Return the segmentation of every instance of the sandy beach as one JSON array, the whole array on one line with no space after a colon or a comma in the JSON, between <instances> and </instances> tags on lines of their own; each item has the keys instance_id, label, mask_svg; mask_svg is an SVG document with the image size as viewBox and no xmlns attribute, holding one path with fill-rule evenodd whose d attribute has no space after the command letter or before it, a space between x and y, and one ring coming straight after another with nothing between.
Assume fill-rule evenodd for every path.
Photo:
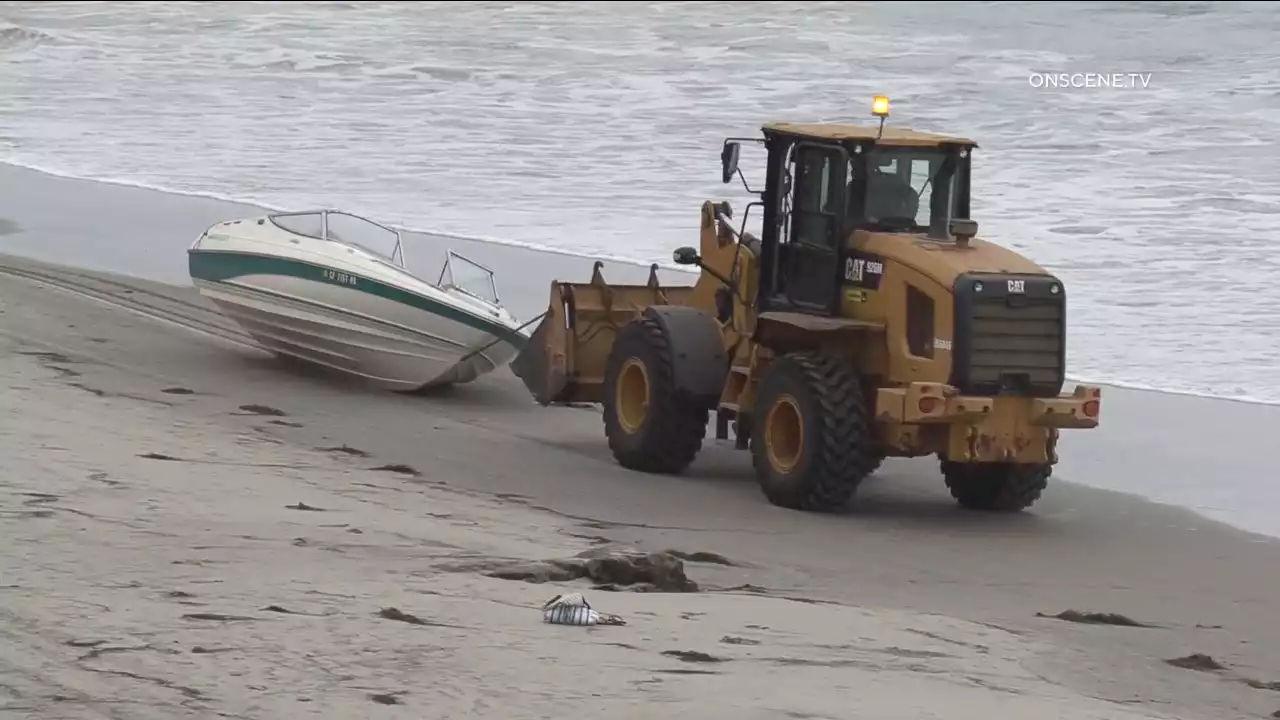
<instances>
[{"instance_id":1,"label":"sandy beach","mask_svg":"<svg viewBox=\"0 0 1280 720\"><path fill-rule=\"evenodd\" d=\"M1269 718L1280 709L1280 542L1183 509L1088 485L1134 491L1175 503L1191 483L1215 484L1257 508L1235 523L1264 533L1279 526L1265 428L1280 426L1280 408L1107 388L1101 429L1064 436L1059 476L1033 511L1013 518L978 515L955 508L932 461L888 461L845 516L816 516L773 508L758 493L747 455L711 441L687 477L652 477L626 472L611 461L595 409L537 407L508 370L439 397L404 397L281 366L186 287L184 248L207 224L257 211L241 205L0 168L0 389L6 411L0 426L0 718L543 718L547 717L852 718ZM697 592L630 592L630 586L593 590L591 580L524 582L532 562L675 551ZM592 261L502 246L452 242L497 271L505 301L523 318L542 311L552 278L588 278ZM541 603L571 589L628 623L619 627L574 628L542 624ZM428 238L408 248L411 267L434 271L444 246ZM1122 614L1141 626L1083 623L1051 617L1070 610ZM610 264L605 275L622 283L642 280L645 268Z\"/></svg>"}]
</instances>

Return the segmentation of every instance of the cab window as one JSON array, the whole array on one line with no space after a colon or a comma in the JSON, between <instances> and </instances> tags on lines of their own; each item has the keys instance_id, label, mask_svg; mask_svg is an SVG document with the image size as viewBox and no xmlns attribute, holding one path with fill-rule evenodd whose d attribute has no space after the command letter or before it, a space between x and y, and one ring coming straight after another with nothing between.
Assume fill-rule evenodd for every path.
<instances>
[{"instance_id":1,"label":"cab window","mask_svg":"<svg viewBox=\"0 0 1280 720\"><path fill-rule=\"evenodd\" d=\"M903 232L927 232L931 226L944 225L950 212L949 204L954 196L954 162L946 152L932 148L879 148L872 151L868 158L865 196L861 224L868 229ZM934 205L934 195L945 194L938 198L945 201L936 209Z\"/></svg>"}]
</instances>

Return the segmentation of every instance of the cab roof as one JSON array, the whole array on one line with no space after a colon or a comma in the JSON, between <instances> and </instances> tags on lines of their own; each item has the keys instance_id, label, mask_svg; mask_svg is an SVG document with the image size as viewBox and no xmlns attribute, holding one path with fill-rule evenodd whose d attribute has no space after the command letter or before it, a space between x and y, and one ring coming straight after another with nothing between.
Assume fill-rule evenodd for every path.
<instances>
[{"instance_id":1,"label":"cab roof","mask_svg":"<svg viewBox=\"0 0 1280 720\"><path fill-rule=\"evenodd\" d=\"M918 131L886 124L882 133L878 125L865 125L822 123L799 123L778 122L765 124L761 129L767 134L776 133L835 141L875 141L890 145L921 146L937 146L943 144L953 144L973 147L977 147L978 143L968 138Z\"/></svg>"}]
</instances>

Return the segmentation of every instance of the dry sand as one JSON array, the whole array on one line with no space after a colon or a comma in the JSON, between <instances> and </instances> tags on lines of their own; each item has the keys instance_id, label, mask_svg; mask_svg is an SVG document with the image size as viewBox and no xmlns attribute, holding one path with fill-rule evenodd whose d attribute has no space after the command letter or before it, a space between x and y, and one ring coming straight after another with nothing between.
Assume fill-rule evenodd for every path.
<instances>
[{"instance_id":1,"label":"dry sand","mask_svg":"<svg viewBox=\"0 0 1280 720\"><path fill-rule=\"evenodd\" d=\"M1133 497L1057 482L1033 513L995 518L957 510L929 461L889 461L846 516L813 516L768 506L754 486L745 454L712 442L686 477L649 477L623 471L609 459L595 410L537 408L508 371L435 399L403 397L285 368L252 347L189 289L62 269L6 257L0 265L0 370L4 379L0 445L0 719L573 717L842 718L1268 718L1280 706L1280 572L1278 543ZM700 593L594 592L586 581L538 584L485 576L493 565L614 551L669 550L717 553L730 563L686 562ZM541 624L540 603L569 588L583 590L598 609L625 617L624 627L574 628ZM78 221L44 208L6 206L10 237L35 246ZM1172 437L1168 454L1113 456L1110 472L1174 473L1182 444ZM1153 627L1089 625L1042 617L1071 608L1124 614ZM543 260L511 294L544 303L547 273L586 276ZM1225 402L1198 412L1207 425L1230 426L1257 409ZM1165 662L1198 652L1225 667L1210 673ZM1155 425L1200 401L1175 398L1144 420ZM390 606L431 623L414 625L378 616ZM1143 393L1117 393L1140 425ZM391 463L411 466L418 476L373 469ZM1269 477L1265 458L1248 472Z\"/></svg>"}]
</instances>

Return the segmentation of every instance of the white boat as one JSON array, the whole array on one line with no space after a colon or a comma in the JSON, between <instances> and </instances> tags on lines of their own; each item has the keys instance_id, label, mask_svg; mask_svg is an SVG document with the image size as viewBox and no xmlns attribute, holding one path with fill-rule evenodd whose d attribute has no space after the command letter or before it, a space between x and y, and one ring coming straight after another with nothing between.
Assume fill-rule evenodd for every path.
<instances>
[{"instance_id":1,"label":"white boat","mask_svg":"<svg viewBox=\"0 0 1280 720\"><path fill-rule=\"evenodd\" d=\"M190 276L198 291L238 324L267 351L360 376L381 387L399 391L413 391L446 384L467 383L508 363L529 338L522 326L502 305L492 271L448 249L439 280L433 285L410 272L405 265L403 241L398 231L354 214L328 209L270 214L218 223L207 229L188 250Z\"/></svg>"}]
</instances>

